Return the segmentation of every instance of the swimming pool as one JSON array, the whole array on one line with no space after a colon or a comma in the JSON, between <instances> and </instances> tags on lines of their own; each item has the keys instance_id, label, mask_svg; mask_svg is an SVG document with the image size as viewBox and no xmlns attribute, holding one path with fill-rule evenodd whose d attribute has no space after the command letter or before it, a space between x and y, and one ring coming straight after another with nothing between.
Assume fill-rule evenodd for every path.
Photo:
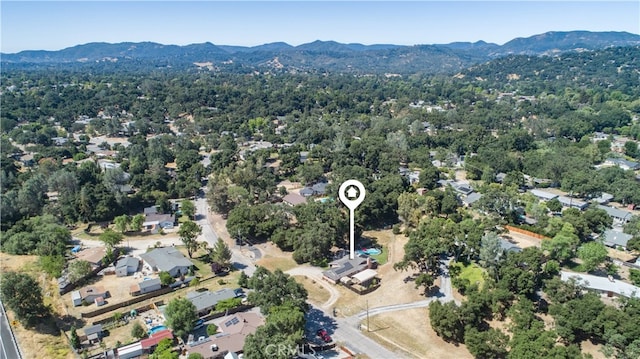
<instances>
[{"instance_id":1,"label":"swimming pool","mask_svg":"<svg viewBox=\"0 0 640 359\"><path fill-rule=\"evenodd\" d=\"M376 248L370 248L366 249L363 249L355 251L359 254L376 255L377 255L381 254L381 250L380 250Z\"/></svg>"},{"instance_id":2,"label":"swimming pool","mask_svg":"<svg viewBox=\"0 0 640 359\"><path fill-rule=\"evenodd\" d=\"M159 325L161 326L155 326L148 330L148 334L151 335L155 333L160 331L168 329L167 328L167 327L163 325Z\"/></svg>"}]
</instances>

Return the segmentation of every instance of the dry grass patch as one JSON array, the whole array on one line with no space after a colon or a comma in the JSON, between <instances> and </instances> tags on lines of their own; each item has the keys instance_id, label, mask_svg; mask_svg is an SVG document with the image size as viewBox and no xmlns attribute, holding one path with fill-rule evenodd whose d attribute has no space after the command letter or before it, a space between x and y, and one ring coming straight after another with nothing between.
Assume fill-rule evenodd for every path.
<instances>
[{"instance_id":1,"label":"dry grass patch","mask_svg":"<svg viewBox=\"0 0 640 359\"><path fill-rule=\"evenodd\" d=\"M271 271L278 269L280 269L284 272L293 268L297 266L297 263L293 259L285 257L274 257L270 255L267 255L255 262L256 266L261 266Z\"/></svg>"},{"instance_id":2,"label":"dry grass patch","mask_svg":"<svg viewBox=\"0 0 640 359\"><path fill-rule=\"evenodd\" d=\"M316 280L309 278L305 276L293 276L296 281L304 286L308 293L308 298L312 303L317 305L321 305L327 302L330 297L330 293L320 284Z\"/></svg>"},{"instance_id":3,"label":"dry grass patch","mask_svg":"<svg viewBox=\"0 0 640 359\"><path fill-rule=\"evenodd\" d=\"M456 359L473 358L464 345L455 345L444 341L438 337L431 327L428 316L428 309L424 308L406 310L399 312L386 313L374 316L369 319L370 327L370 331L365 330L362 332L391 350L402 350L412 357L429 359L434 358L439 358L444 359L449 358ZM367 323L366 319L362 323L365 327Z\"/></svg>"}]
</instances>

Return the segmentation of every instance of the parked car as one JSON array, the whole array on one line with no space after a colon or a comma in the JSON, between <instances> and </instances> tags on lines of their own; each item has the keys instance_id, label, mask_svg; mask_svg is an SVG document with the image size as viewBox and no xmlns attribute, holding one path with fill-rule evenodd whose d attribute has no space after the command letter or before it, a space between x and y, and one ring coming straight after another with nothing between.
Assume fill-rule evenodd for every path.
<instances>
[{"instance_id":1,"label":"parked car","mask_svg":"<svg viewBox=\"0 0 640 359\"><path fill-rule=\"evenodd\" d=\"M328 343L332 341L332 339L324 328L322 328L317 331L318 338L319 336L324 342Z\"/></svg>"}]
</instances>

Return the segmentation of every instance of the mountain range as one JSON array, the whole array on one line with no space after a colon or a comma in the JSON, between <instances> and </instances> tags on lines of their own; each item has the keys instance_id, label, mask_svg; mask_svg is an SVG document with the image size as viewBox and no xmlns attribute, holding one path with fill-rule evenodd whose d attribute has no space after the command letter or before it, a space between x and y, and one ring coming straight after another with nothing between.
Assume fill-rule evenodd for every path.
<instances>
[{"instance_id":1,"label":"mountain range","mask_svg":"<svg viewBox=\"0 0 640 359\"><path fill-rule=\"evenodd\" d=\"M324 71L366 73L451 73L472 65L509 55L554 55L569 51L594 50L617 46L640 46L640 35L626 32L604 32L570 31L566 32L549 32L524 38L516 38L502 45L482 41L410 46L387 44L368 45L339 43L334 41L316 41L296 46L281 42L276 42L252 47L217 45L208 42L183 46L161 44L152 42L92 43L74 46L57 51L30 50L12 54L0 54L0 60L4 65L19 64L23 67L49 67L53 65L106 64L163 67L193 68L197 66L220 70L268 68L290 71Z\"/></svg>"}]
</instances>

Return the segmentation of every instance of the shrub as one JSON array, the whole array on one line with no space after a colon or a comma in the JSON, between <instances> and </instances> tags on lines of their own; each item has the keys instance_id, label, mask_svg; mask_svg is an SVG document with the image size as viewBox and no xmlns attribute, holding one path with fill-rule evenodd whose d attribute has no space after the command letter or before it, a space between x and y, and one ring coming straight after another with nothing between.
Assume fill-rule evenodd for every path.
<instances>
[{"instance_id":1,"label":"shrub","mask_svg":"<svg viewBox=\"0 0 640 359\"><path fill-rule=\"evenodd\" d=\"M215 335L217 333L218 327L214 324L209 324L206 329L207 335L212 336L210 335Z\"/></svg>"}]
</instances>

